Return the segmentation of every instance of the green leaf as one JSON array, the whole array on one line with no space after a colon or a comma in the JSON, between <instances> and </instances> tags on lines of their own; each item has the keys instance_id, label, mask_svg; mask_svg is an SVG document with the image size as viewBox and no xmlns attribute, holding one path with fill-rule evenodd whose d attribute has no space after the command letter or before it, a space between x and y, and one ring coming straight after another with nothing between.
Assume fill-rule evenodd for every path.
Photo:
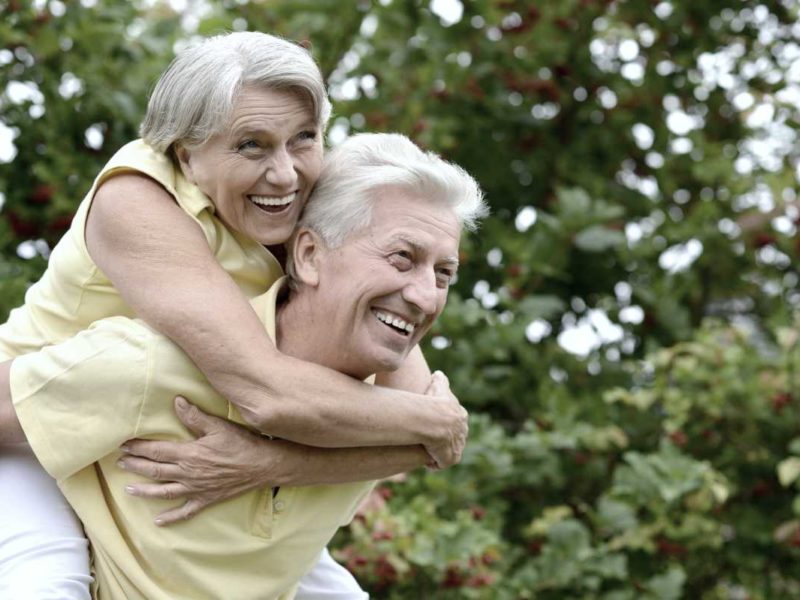
<instances>
[{"instance_id":1,"label":"green leaf","mask_svg":"<svg viewBox=\"0 0 800 600\"><path fill-rule=\"evenodd\" d=\"M553 295L530 295L523 299L519 304L518 310L531 319L543 319L547 320L559 317L563 314L566 309L566 304L560 297Z\"/></svg>"},{"instance_id":2,"label":"green leaf","mask_svg":"<svg viewBox=\"0 0 800 600\"><path fill-rule=\"evenodd\" d=\"M686 580L686 574L682 567L671 567L665 574L654 576L646 582L645 587L652 595L659 600L677 600L682 597L683 587Z\"/></svg>"},{"instance_id":3,"label":"green leaf","mask_svg":"<svg viewBox=\"0 0 800 600\"><path fill-rule=\"evenodd\" d=\"M575 245L582 250L593 253L602 252L624 244L626 240L625 236L622 232L610 229L601 225L593 225L583 230L576 235L574 239Z\"/></svg>"},{"instance_id":4,"label":"green leaf","mask_svg":"<svg viewBox=\"0 0 800 600\"><path fill-rule=\"evenodd\" d=\"M794 483L800 476L800 457L789 457L780 462L777 467L777 472L780 483L783 487L787 487Z\"/></svg>"},{"instance_id":5,"label":"green leaf","mask_svg":"<svg viewBox=\"0 0 800 600\"><path fill-rule=\"evenodd\" d=\"M634 529L638 524L635 508L626 503L605 497L598 502L598 512L597 516L598 524L603 530L607 530L612 533L619 533L629 529Z\"/></svg>"}]
</instances>

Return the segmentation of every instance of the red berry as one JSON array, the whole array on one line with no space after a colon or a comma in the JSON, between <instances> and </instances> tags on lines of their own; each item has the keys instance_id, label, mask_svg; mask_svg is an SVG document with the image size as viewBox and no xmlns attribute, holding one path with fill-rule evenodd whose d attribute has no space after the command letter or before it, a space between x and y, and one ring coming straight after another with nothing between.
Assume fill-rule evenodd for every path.
<instances>
[{"instance_id":1,"label":"red berry","mask_svg":"<svg viewBox=\"0 0 800 600\"><path fill-rule=\"evenodd\" d=\"M776 240L775 236L769 233L760 232L755 235L753 239L753 243L754 247L759 249L768 245L774 244Z\"/></svg>"},{"instance_id":2,"label":"red berry","mask_svg":"<svg viewBox=\"0 0 800 600\"><path fill-rule=\"evenodd\" d=\"M7 218L13 231L18 237L27 238L36 237L39 233L39 227L35 222L24 219L15 212L13 211L7 211Z\"/></svg>"},{"instance_id":3,"label":"red berry","mask_svg":"<svg viewBox=\"0 0 800 600\"><path fill-rule=\"evenodd\" d=\"M800 548L800 528L797 528L792 534L787 541L789 545L796 548Z\"/></svg>"},{"instance_id":4,"label":"red berry","mask_svg":"<svg viewBox=\"0 0 800 600\"><path fill-rule=\"evenodd\" d=\"M48 204L51 200L54 191L53 187L45 184L39 184L32 192L28 199L30 203L39 205Z\"/></svg>"},{"instance_id":5,"label":"red berry","mask_svg":"<svg viewBox=\"0 0 800 600\"><path fill-rule=\"evenodd\" d=\"M540 540L535 540L528 542L527 547L529 553L534 556L538 556L542 550L543 542Z\"/></svg>"},{"instance_id":6,"label":"red berry","mask_svg":"<svg viewBox=\"0 0 800 600\"><path fill-rule=\"evenodd\" d=\"M580 466L584 465L589 461L590 456L587 452L576 451L573 456L573 460L576 465Z\"/></svg>"},{"instance_id":7,"label":"red berry","mask_svg":"<svg viewBox=\"0 0 800 600\"><path fill-rule=\"evenodd\" d=\"M676 446L681 447L685 446L688 440L686 435L682 430L678 430L668 435L670 439Z\"/></svg>"},{"instance_id":8,"label":"red berry","mask_svg":"<svg viewBox=\"0 0 800 600\"><path fill-rule=\"evenodd\" d=\"M446 572L441 584L443 588L460 588L464 583L464 577L460 570L456 567L449 567Z\"/></svg>"},{"instance_id":9,"label":"red berry","mask_svg":"<svg viewBox=\"0 0 800 600\"><path fill-rule=\"evenodd\" d=\"M376 562L375 567L375 574L380 584L385 585L393 583L397 580L398 573L395 568L385 557L381 556Z\"/></svg>"},{"instance_id":10,"label":"red berry","mask_svg":"<svg viewBox=\"0 0 800 600\"><path fill-rule=\"evenodd\" d=\"M484 587L490 585L495 581L492 575L488 573L479 573L468 578L466 582L466 586L471 588L475 588Z\"/></svg>"},{"instance_id":11,"label":"red berry","mask_svg":"<svg viewBox=\"0 0 800 600\"><path fill-rule=\"evenodd\" d=\"M74 215L70 214L71 215L65 215L57 218L48 225L48 230L60 233L67 230L70 226L72 222Z\"/></svg>"},{"instance_id":12,"label":"red berry","mask_svg":"<svg viewBox=\"0 0 800 600\"><path fill-rule=\"evenodd\" d=\"M671 541L665 538L660 538L657 542L657 547L658 551L662 556L679 557L683 556L688 552L685 546L679 543Z\"/></svg>"},{"instance_id":13,"label":"red berry","mask_svg":"<svg viewBox=\"0 0 800 600\"><path fill-rule=\"evenodd\" d=\"M518 263L511 263L506 269L507 274L511 277L519 277L523 271L523 266Z\"/></svg>"},{"instance_id":14,"label":"red berry","mask_svg":"<svg viewBox=\"0 0 800 600\"><path fill-rule=\"evenodd\" d=\"M485 508L479 506L475 506L471 508L472 518L479 521L485 517L486 513Z\"/></svg>"},{"instance_id":15,"label":"red berry","mask_svg":"<svg viewBox=\"0 0 800 600\"><path fill-rule=\"evenodd\" d=\"M774 412L778 413L782 412L784 408L792 402L792 398L791 394L787 393L778 393L773 396L770 401L772 408Z\"/></svg>"},{"instance_id":16,"label":"red berry","mask_svg":"<svg viewBox=\"0 0 800 600\"><path fill-rule=\"evenodd\" d=\"M380 531L376 531L372 533L372 537L373 541L392 540L394 536L393 532L385 530Z\"/></svg>"}]
</instances>

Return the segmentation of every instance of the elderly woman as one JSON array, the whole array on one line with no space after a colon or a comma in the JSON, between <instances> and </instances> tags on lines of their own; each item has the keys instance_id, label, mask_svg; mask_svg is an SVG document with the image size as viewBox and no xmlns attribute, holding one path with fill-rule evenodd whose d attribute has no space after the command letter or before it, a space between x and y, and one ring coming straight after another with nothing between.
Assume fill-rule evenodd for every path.
<instances>
[{"instance_id":1,"label":"elderly woman","mask_svg":"<svg viewBox=\"0 0 800 600\"><path fill-rule=\"evenodd\" d=\"M417 349L397 372L377 381L403 391L367 386L328 369L282 355L273 346L246 298L262 293L281 273L281 263L263 247L285 243L320 172L323 132L330 109L319 70L305 50L284 40L258 33L236 33L210 39L178 56L155 87L142 128L143 139L121 149L105 166L79 208L70 230L53 251L48 270L0 330L0 358L12 358L69 338L99 319L113 315L138 316L179 344L223 397L236 406L246 422L264 433L303 444L326 447L422 444L439 467L458 461L466 430L465 412L448 392L435 397L423 395L431 375ZM87 598L89 578L84 537L54 483L23 448L13 448L0 456L0 596L19 598ZM221 481L217 500L246 489L245 474L237 481ZM181 509L190 512L202 506L202 502Z\"/></svg>"}]
</instances>

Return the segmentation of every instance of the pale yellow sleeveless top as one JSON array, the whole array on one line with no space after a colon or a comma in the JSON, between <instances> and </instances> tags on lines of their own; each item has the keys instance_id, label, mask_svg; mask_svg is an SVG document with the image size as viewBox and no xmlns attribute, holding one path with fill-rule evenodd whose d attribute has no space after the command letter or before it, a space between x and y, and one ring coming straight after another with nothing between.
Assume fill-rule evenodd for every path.
<instances>
[{"instance_id":1,"label":"pale yellow sleeveless top","mask_svg":"<svg viewBox=\"0 0 800 600\"><path fill-rule=\"evenodd\" d=\"M188 182L169 158L138 139L121 148L102 169L77 211L70 228L52 251L47 269L40 280L28 289L24 305L12 311L7 322L0 327L0 359L12 358L70 338L97 320L111 316L135 316L115 288L92 260L87 250L84 237L86 218L96 190L105 180L122 173L140 172L157 181L173 196L182 209L199 224L216 258L249 299L263 293L283 274L278 261L261 245L245 236L229 230L216 218L212 201L194 185Z\"/></svg>"}]
</instances>

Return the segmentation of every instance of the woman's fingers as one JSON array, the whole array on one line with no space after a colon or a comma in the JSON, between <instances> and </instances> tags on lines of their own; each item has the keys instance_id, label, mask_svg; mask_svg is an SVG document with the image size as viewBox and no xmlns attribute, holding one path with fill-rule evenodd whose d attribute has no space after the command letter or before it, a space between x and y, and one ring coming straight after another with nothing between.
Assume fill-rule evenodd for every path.
<instances>
[{"instance_id":1,"label":"woman's fingers","mask_svg":"<svg viewBox=\"0 0 800 600\"><path fill-rule=\"evenodd\" d=\"M449 392L449 380L445 374L441 371L437 370L432 373L431 378L425 391L425 395L440 396L446 396Z\"/></svg>"},{"instance_id":2,"label":"woman's fingers","mask_svg":"<svg viewBox=\"0 0 800 600\"><path fill-rule=\"evenodd\" d=\"M126 492L131 495L144 498L157 499L172 500L185 497L191 492L184 484L175 482L161 484L157 483L148 483L130 484L125 487Z\"/></svg>"},{"instance_id":3,"label":"woman's fingers","mask_svg":"<svg viewBox=\"0 0 800 600\"><path fill-rule=\"evenodd\" d=\"M147 459L158 462L167 463L175 463L186 454L182 449L183 443L177 442L146 440L134 439L126 442L121 446L121 450L126 454Z\"/></svg>"},{"instance_id":4,"label":"woman's fingers","mask_svg":"<svg viewBox=\"0 0 800 600\"><path fill-rule=\"evenodd\" d=\"M173 481L180 478L183 471L178 465L170 463L158 462L136 456L123 456L117 463L119 467L127 471L141 475L153 480L160 481Z\"/></svg>"},{"instance_id":5,"label":"woman's fingers","mask_svg":"<svg viewBox=\"0 0 800 600\"><path fill-rule=\"evenodd\" d=\"M174 401L175 411L180 421L197 437L202 437L210 433L219 428L217 424L221 420L213 416L207 414L192 404L185 398L181 396L177 396Z\"/></svg>"},{"instance_id":6,"label":"woman's fingers","mask_svg":"<svg viewBox=\"0 0 800 600\"><path fill-rule=\"evenodd\" d=\"M198 514L208 504L198 499L190 499L181 506L166 511L157 516L155 520L156 525L161 526L166 526L181 521L187 520Z\"/></svg>"}]
</instances>

